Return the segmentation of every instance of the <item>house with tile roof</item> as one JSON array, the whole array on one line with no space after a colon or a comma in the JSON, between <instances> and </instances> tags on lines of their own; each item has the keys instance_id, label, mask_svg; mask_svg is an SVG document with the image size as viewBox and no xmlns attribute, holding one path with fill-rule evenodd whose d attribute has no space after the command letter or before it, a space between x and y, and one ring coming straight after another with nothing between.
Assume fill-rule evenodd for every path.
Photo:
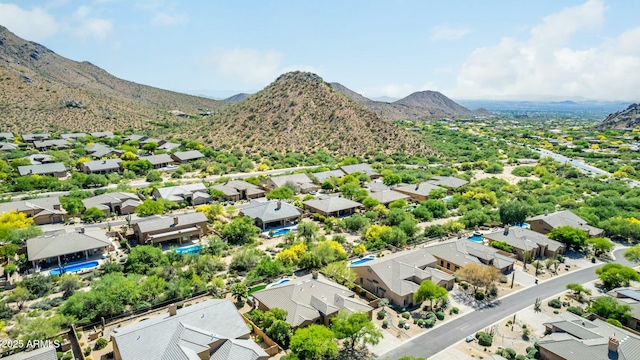
<instances>
[{"instance_id":1,"label":"house with tile roof","mask_svg":"<svg viewBox=\"0 0 640 360\"><path fill-rule=\"evenodd\" d=\"M158 155L143 156L139 157L139 160L145 160L149 161L152 165L154 169L157 169L166 167L173 163L173 160L169 154L156 154Z\"/></svg>"},{"instance_id":2,"label":"house with tile roof","mask_svg":"<svg viewBox=\"0 0 640 360\"><path fill-rule=\"evenodd\" d=\"M104 174L115 173L120 172L122 160L118 158L112 159L89 161L80 164L79 168L83 173L90 174Z\"/></svg>"},{"instance_id":3,"label":"house with tile roof","mask_svg":"<svg viewBox=\"0 0 640 360\"><path fill-rule=\"evenodd\" d=\"M45 346L28 351L20 352L16 354L5 357L2 359L9 360L58 360L55 346Z\"/></svg>"},{"instance_id":4,"label":"house with tile roof","mask_svg":"<svg viewBox=\"0 0 640 360\"><path fill-rule=\"evenodd\" d=\"M632 309L627 323L622 323L629 328L640 332L640 288L634 287L619 287L607 292L607 295L613 297L619 304L628 306Z\"/></svg>"},{"instance_id":5,"label":"house with tile roof","mask_svg":"<svg viewBox=\"0 0 640 360\"><path fill-rule=\"evenodd\" d=\"M233 180L211 186L211 188L222 192L225 200L233 201L248 200L257 198L265 196L265 191L260 187L247 182L242 180Z\"/></svg>"},{"instance_id":6,"label":"house with tile roof","mask_svg":"<svg viewBox=\"0 0 640 360\"><path fill-rule=\"evenodd\" d=\"M38 153L36 154L32 154L26 157L25 158L29 160L32 165L38 165L42 164L53 163L57 161L51 156L45 153Z\"/></svg>"},{"instance_id":7,"label":"house with tile roof","mask_svg":"<svg viewBox=\"0 0 640 360\"><path fill-rule=\"evenodd\" d=\"M413 201L420 202L429 199L429 195L431 191L436 190L441 190L445 188L440 187L429 182L423 182L418 184L410 184L396 187L392 190L408 195Z\"/></svg>"},{"instance_id":8,"label":"house with tile roof","mask_svg":"<svg viewBox=\"0 0 640 360\"><path fill-rule=\"evenodd\" d=\"M68 133L62 134L60 135L61 139L72 141L74 141L76 140L87 136L87 134L82 132L77 132L79 133Z\"/></svg>"},{"instance_id":9,"label":"house with tile roof","mask_svg":"<svg viewBox=\"0 0 640 360\"><path fill-rule=\"evenodd\" d=\"M456 241L451 241L428 246L426 250L436 258L438 269L450 273L452 273L470 263L480 264L497 267L503 273L508 273L513 270L516 259L514 254L510 254L488 246L465 239L459 239Z\"/></svg>"},{"instance_id":10,"label":"house with tile roof","mask_svg":"<svg viewBox=\"0 0 640 360\"><path fill-rule=\"evenodd\" d=\"M32 165L18 166L18 172L20 176L35 175L47 176L51 176L61 178L67 176L67 170L63 163L58 162L56 163L52 163Z\"/></svg>"},{"instance_id":11,"label":"house with tile roof","mask_svg":"<svg viewBox=\"0 0 640 360\"><path fill-rule=\"evenodd\" d=\"M153 191L153 195L155 199L162 198L168 200L174 201L179 203L184 202L192 206L195 206L209 203L213 200L206 186L202 183L195 183L191 184L159 188L158 188Z\"/></svg>"},{"instance_id":12,"label":"house with tile roof","mask_svg":"<svg viewBox=\"0 0 640 360\"><path fill-rule=\"evenodd\" d=\"M263 202L254 200L251 203L240 209L240 216L247 216L253 219L257 226L264 230L270 227L293 225L296 221L300 219L302 211L298 208L285 202L279 201L267 201Z\"/></svg>"},{"instance_id":13,"label":"house with tile roof","mask_svg":"<svg viewBox=\"0 0 640 360\"><path fill-rule=\"evenodd\" d=\"M38 141L34 141L34 144L33 142L35 148L41 151L46 151L53 148L62 149L68 149L71 147L69 143L66 139L47 139L49 140Z\"/></svg>"},{"instance_id":14,"label":"house with tile roof","mask_svg":"<svg viewBox=\"0 0 640 360\"><path fill-rule=\"evenodd\" d=\"M152 217L135 222L132 226L134 233L140 244L150 245L165 242L174 241L179 244L190 241L200 239L209 233L209 229L207 224L208 220L202 212L197 212L193 213L189 213Z\"/></svg>"},{"instance_id":15,"label":"house with tile roof","mask_svg":"<svg viewBox=\"0 0 640 360\"><path fill-rule=\"evenodd\" d=\"M157 149L162 150L169 151L179 148L181 145L177 143L170 142L166 142L161 145L159 145Z\"/></svg>"},{"instance_id":16,"label":"house with tile roof","mask_svg":"<svg viewBox=\"0 0 640 360\"><path fill-rule=\"evenodd\" d=\"M426 181L434 185L451 189L456 189L465 185L469 183L468 181L455 177L449 176L435 176Z\"/></svg>"},{"instance_id":17,"label":"house with tile roof","mask_svg":"<svg viewBox=\"0 0 640 360\"><path fill-rule=\"evenodd\" d=\"M18 149L18 144L6 142L0 142L0 151L12 151Z\"/></svg>"},{"instance_id":18,"label":"house with tile roof","mask_svg":"<svg viewBox=\"0 0 640 360\"><path fill-rule=\"evenodd\" d=\"M369 164L355 164L353 165L344 165L339 168L341 170L346 174L362 173L368 176L372 179L376 179L382 176L372 169Z\"/></svg>"},{"instance_id":19,"label":"house with tile roof","mask_svg":"<svg viewBox=\"0 0 640 360\"><path fill-rule=\"evenodd\" d=\"M342 170L338 169L337 170L325 171L323 172L311 173L311 176L315 177L320 184L321 184L331 177L340 178L341 178L345 175L346 175Z\"/></svg>"},{"instance_id":20,"label":"house with tile roof","mask_svg":"<svg viewBox=\"0 0 640 360\"><path fill-rule=\"evenodd\" d=\"M541 215L528 218L526 221L530 226L532 230L542 234L546 234L558 227L569 226L586 231L589 237L598 237L603 236L605 230L591 226L583 219L569 210L564 210L549 214L547 213Z\"/></svg>"},{"instance_id":21,"label":"house with tile roof","mask_svg":"<svg viewBox=\"0 0 640 360\"><path fill-rule=\"evenodd\" d=\"M46 133L43 133L39 134L24 134L20 137L22 137L22 142L26 143L30 143L32 144L36 141L41 141L45 140L50 139L50 134Z\"/></svg>"},{"instance_id":22,"label":"house with tile roof","mask_svg":"<svg viewBox=\"0 0 640 360\"><path fill-rule=\"evenodd\" d=\"M327 217L331 216L340 217L350 215L358 209L363 208L362 203L347 199L339 195L334 196L327 196L305 201L303 203L304 208L313 213L317 213Z\"/></svg>"},{"instance_id":23,"label":"house with tile roof","mask_svg":"<svg viewBox=\"0 0 640 360\"><path fill-rule=\"evenodd\" d=\"M554 257L565 252L565 244L551 239L544 235L528 229L520 227L515 227L506 226L504 230L482 235L483 238L488 240L490 244L495 241L504 242L509 245L512 246L518 259L522 261L525 253L529 253L532 259L539 257Z\"/></svg>"},{"instance_id":24,"label":"house with tile roof","mask_svg":"<svg viewBox=\"0 0 640 360\"><path fill-rule=\"evenodd\" d=\"M288 182L292 183L297 187L301 193L308 193L313 191L317 191L320 187L318 185L314 184L307 174L303 173L298 173L296 174L284 175L268 178L265 184L265 188L270 190L282 187Z\"/></svg>"},{"instance_id":25,"label":"house with tile roof","mask_svg":"<svg viewBox=\"0 0 640 360\"><path fill-rule=\"evenodd\" d=\"M547 335L538 340L540 356L541 359L558 360L597 360L610 359L623 360L640 359L640 336L607 323L603 320L594 317L586 318L576 315L570 312L564 312L554 317L545 324Z\"/></svg>"},{"instance_id":26,"label":"house with tile roof","mask_svg":"<svg viewBox=\"0 0 640 360\"><path fill-rule=\"evenodd\" d=\"M425 248L417 248L419 249L401 251L365 262L354 262L349 266L357 275L355 283L377 296L387 298L391 304L403 307L409 307L414 305L413 295L423 281L428 280L449 290L453 288L455 279L449 273L436 269L437 259Z\"/></svg>"},{"instance_id":27,"label":"house with tile roof","mask_svg":"<svg viewBox=\"0 0 640 360\"><path fill-rule=\"evenodd\" d=\"M276 285L255 292L251 295L258 303L258 308L264 311L274 308L281 308L287 311L286 321L294 328L304 327L316 323L330 325L330 318L343 309L352 313L357 312L367 312L370 318L373 310L369 305L355 298L355 293L342 285L338 284L315 272L304 276L296 278L284 283Z\"/></svg>"},{"instance_id":28,"label":"house with tile roof","mask_svg":"<svg viewBox=\"0 0 640 360\"><path fill-rule=\"evenodd\" d=\"M60 202L59 197L51 197L39 198L9 202L4 203L0 203L0 214L5 212L16 211L25 214L28 218L32 218L35 225L42 225L63 222L63 218L66 213L62 208Z\"/></svg>"},{"instance_id":29,"label":"house with tile roof","mask_svg":"<svg viewBox=\"0 0 640 360\"><path fill-rule=\"evenodd\" d=\"M124 151L114 149L109 146L99 143L87 146L83 149L91 156L95 158L100 158L111 157L115 155L120 155L124 153Z\"/></svg>"},{"instance_id":30,"label":"house with tile roof","mask_svg":"<svg viewBox=\"0 0 640 360\"><path fill-rule=\"evenodd\" d=\"M114 360L155 360L160 359L183 360L266 360L270 356L250 337L251 331L231 301L220 299L212 299L177 310L174 305L170 306L167 314L116 329L112 336Z\"/></svg>"},{"instance_id":31,"label":"house with tile roof","mask_svg":"<svg viewBox=\"0 0 640 360\"><path fill-rule=\"evenodd\" d=\"M108 218L112 213L118 215L125 215L134 213L136 208L143 203L136 194L121 192L114 192L110 193L105 193L100 195L87 198L82 200L85 209L94 207L103 211Z\"/></svg>"},{"instance_id":32,"label":"house with tile roof","mask_svg":"<svg viewBox=\"0 0 640 360\"><path fill-rule=\"evenodd\" d=\"M115 135L114 133L109 131L104 131L106 132L92 132L89 134L93 137L98 138L111 138L115 137Z\"/></svg>"},{"instance_id":33,"label":"house with tile roof","mask_svg":"<svg viewBox=\"0 0 640 360\"><path fill-rule=\"evenodd\" d=\"M204 159L205 157L200 151L196 150L191 150L189 151L180 151L174 152L171 156L174 161L175 162L180 164L189 162L201 159Z\"/></svg>"},{"instance_id":34,"label":"house with tile roof","mask_svg":"<svg viewBox=\"0 0 640 360\"><path fill-rule=\"evenodd\" d=\"M77 229L65 229L28 239L26 243L28 260L32 262L35 267L62 266L68 262L81 259L86 260L94 256L99 256L105 253L112 245L111 241L103 230L95 228L81 228Z\"/></svg>"},{"instance_id":35,"label":"house with tile roof","mask_svg":"<svg viewBox=\"0 0 640 360\"><path fill-rule=\"evenodd\" d=\"M13 142L15 138L14 134L9 132L0 132L0 140L3 140L9 142Z\"/></svg>"},{"instance_id":36,"label":"house with tile roof","mask_svg":"<svg viewBox=\"0 0 640 360\"><path fill-rule=\"evenodd\" d=\"M410 199L410 196L393 190L381 190L383 191L370 192L368 196L375 199L379 202L384 205L388 205L392 202L399 200L406 200Z\"/></svg>"}]
</instances>

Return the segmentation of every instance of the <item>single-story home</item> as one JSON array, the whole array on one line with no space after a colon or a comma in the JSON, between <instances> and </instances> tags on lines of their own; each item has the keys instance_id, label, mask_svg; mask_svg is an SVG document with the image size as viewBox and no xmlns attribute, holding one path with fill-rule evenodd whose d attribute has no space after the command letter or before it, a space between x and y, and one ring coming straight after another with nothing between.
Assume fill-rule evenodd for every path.
<instances>
[{"instance_id":1,"label":"single-story home","mask_svg":"<svg viewBox=\"0 0 640 360\"><path fill-rule=\"evenodd\" d=\"M170 151L174 149L178 148L182 145L176 143L170 142L166 142L161 145L159 145L157 149L161 150Z\"/></svg>"},{"instance_id":2,"label":"single-story home","mask_svg":"<svg viewBox=\"0 0 640 360\"><path fill-rule=\"evenodd\" d=\"M435 190L444 189L429 182L423 182L418 184L410 184L402 186L395 187L393 190L407 195L414 201L419 202L429 199L429 195L431 191Z\"/></svg>"},{"instance_id":3,"label":"single-story home","mask_svg":"<svg viewBox=\"0 0 640 360\"><path fill-rule=\"evenodd\" d=\"M239 212L241 216L247 216L253 219L258 227L264 230L270 227L281 226L292 224L301 217L301 209L282 201L270 201L262 202L254 200L251 203L242 208Z\"/></svg>"},{"instance_id":4,"label":"single-story home","mask_svg":"<svg viewBox=\"0 0 640 360\"><path fill-rule=\"evenodd\" d=\"M69 149L70 145L67 140L63 139L50 139L48 140L38 141L34 141L34 147L40 151L44 151L48 150L52 148L63 149Z\"/></svg>"},{"instance_id":5,"label":"single-story home","mask_svg":"<svg viewBox=\"0 0 640 360\"><path fill-rule=\"evenodd\" d=\"M622 287L611 290L606 294L616 299L619 304L628 306L632 309L628 320L626 324L624 323L622 324L636 331L640 331L640 288L630 287Z\"/></svg>"},{"instance_id":6,"label":"single-story home","mask_svg":"<svg viewBox=\"0 0 640 360\"><path fill-rule=\"evenodd\" d=\"M433 255L437 260L437 265L440 270L450 273L452 273L463 267L469 263L482 264L495 267L505 274L511 272L514 268L514 264L516 260L515 255L506 253L497 249L465 239L461 239L456 241L437 244L426 247L429 253Z\"/></svg>"},{"instance_id":7,"label":"single-story home","mask_svg":"<svg viewBox=\"0 0 640 360\"><path fill-rule=\"evenodd\" d=\"M93 144L85 147L85 151L91 156L95 158L100 158L111 157L115 155L120 155L125 152L121 150L116 150L106 145L102 144Z\"/></svg>"},{"instance_id":8,"label":"single-story home","mask_svg":"<svg viewBox=\"0 0 640 360\"><path fill-rule=\"evenodd\" d=\"M564 210L548 214L546 211L545 214L528 218L526 221L530 226L533 231L543 234L546 234L558 227L569 226L587 231L589 237L598 237L603 236L605 230L591 226L583 219L569 210Z\"/></svg>"},{"instance_id":9,"label":"single-story home","mask_svg":"<svg viewBox=\"0 0 640 360\"><path fill-rule=\"evenodd\" d=\"M19 146L17 144L13 143L4 142L0 142L0 151L12 151L18 149Z\"/></svg>"},{"instance_id":10,"label":"single-story home","mask_svg":"<svg viewBox=\"0 0 640 360\"><path fill-rule=\"evenodd\" d=\"M201 159L204 159L205 157L200 151L196 150L191 150L189 151L179 151L172 154L171 156L174 161L175 162L180 164L189 162Z\"/></svg>"},{"instance_id":11,"label":"single-story home","mask_svg":"<svg viewBox=\"0 0 640 360\"><path fill-rule=\"evenodd\" d=\"M45 346L41 347L28 351L21 352L2 358L8 360L58 360L56 349L52 341L51 346Z\"/></svg>"},{"instance_id":12,"label":"single-story home","mask_svg":"<svg viewBox=\"0 0 640 360\"><path fill-rule=\"evenodd\" d=\"M52 163L36 165L27 165L18 167L18 172L20 176L35 175L48 176L52 176L60 178L67 176L67 170L63 163L60 162L56 163Z\"/></svg>"},{"instance_id":13,"label":"single-story home","mask_svg":"<svg viewBox=\"0 0 640 360\"><path fill-rule=\"evenodd\" d=\"M368 196L375 199L379 202L384 205L388 205L392 202L399 200L405 200L410 199L410 196L393 190L382 190L384 191L370 192Z\"/></svg>"},{"instance_id":14,"label":"single-story home","mask_svg":"<svg viewBox=\"0 0 640 360\"><path fill-rule=\"evenodd\" d=\"M121 192L114 192L112 193L106 193L81 200L85 208L86 209L94 207L103 211L107 217L113 213L117 215L123 215L135 213L135 210L142 202L136 194Z\"/></svg>"},{"instance_id":15,"label":"single-story home","mask_svg":"<svg viewBox=\"0 0 640 360\"><path fill-rule=\"evenodd\" d=\"M436 269L437 261L435 257L431 255L427 248L418 248L418 249L402 251L368 261L352 262L350 267L357 275L355 283L379 297L389 299L390 304L406 307L414 305L413 295L423 281L429 280L440 286L449 290L453 289L455 279L449 273Z\"/></svg>"},{"instance_id":16,"label":"single-story home","mask_svg":"<svg viewBox=\"0 0 640 360\"><path fill-rule=\"evenodd\" d=\"M325 182L328 179L332 177L338 178L342 178L345 174L346 173L339 169L335 170L327 171L322 172L312 173L310 175L316 178L319 183L321 184Z\"/></svg>"},{"instance_id":17,"label":"single-story home","mask_svg":"<svg viewBox=\"0 0 640 360\"><path fill-rule=\"evenodd\" d=\"M546 235L521 227L512 227L506 226L504 230L482 235L486 239L489 241L489 245L495 241L503 242L513 247L516 255L519 260L524 260L524 255L527 251L533 260L538 257L555 257L556 255L563 254L565 250L565 244L549 239Z\"/></svg>"},{"instance_id":18,"label":"single-story home","mask_svg":"<svg viewBox=\"0 0 640 360\"><path fill-rule=\"evenodd\" d=\"M104 254L112 245L111 241L103 230L98 229L84 228L78 229L66 229L29 239L27 239L27 254L28 260L32 262L34 266L47 267L51 265L61 266L68 262L82 259L87 260L93 256Z\"/></svg>"},{"instance_id":19,"label":"single-story home","mask_svg":"<svg viewBox=\"0 0 640 360\"><path fill-rule=\"evenodd\" d=\"M143 135L142 135L133 134L128 136L123 139L123 142L138 141L142 141L146 139L147 137Z\"/></svg>"},{"instance_id":20,"label":"single-story home","mask_svg":"<svg viewBox=\"0 0 640 360\"><path fill-rule=\"evenodd\" d=\"M448 176L435 176L430 179L426 182L432 183L431 184L447 188L454 189L461 187L469 183L468 181L456 177Z\"/></svg>"},{"instance_id":21,"label":"single-story home","mask_svg":"<svg viewBox=\"0 0 640 360\"><path fill-rule=\"evenodd\" d=\"M179 203L185 201L190 205L195 206L209 203L213 200L206 186L202 183L195 183L191 184L160 188L158 188L153 191L153 195L156 199L161 198L168 200L174 201Z\"/></svg>"},{"instance_id":22,"label":"single-story home","mask_svg":"<svg viewBox=\"0 0 640 360\"><path fill-rule=\"evenodd\" d=\"M166 141L161 139L155 138L147 138L139 142L141 147L146 144L153 143L154 143L159 146L160 145L164 144Z\"/></svg>"},{"instance_id":23,"label":"single-story home","mask_svg":"<svg viewBox=\"0 0 640 360\"><path fill-rule=\"evenodd\" d=\"M236 201L253 199L265 196L265 191L261 188L257 186L242 180L232 180L227 182L211 186L211 189L220 190L224 195L224 199L231 201Z\"/></svg>"},{"instance_id":24,"label":"single-story home","mask_svg":"<svg viewBox=\"0 0 640 360\"><path fill-rule=\"evenodd\" d=\"M36 141L40 141L50 139L50 134L46 133L41 133L43 134L24 134L20 137L22 137L22 142L27 143L33 143Z\"/></svg>"},{"instance_id":25,"label":"single-story home","mask_svg":"<svg viewBox=\"0 0 640 360\"><path fill-rule=\"evenodd\" d=\"M111 138L115 137L114 133L109 131L105 131L107 132L92 132L89 134L93 137L98 138Z\"/></svg>"},{"instance_id":26,"label":"single-story home","mask_svg":"<svg viewBox=\"0 0 640 360\"><path fill-rule=\"evenodd\" d=\"M156 155L144 156L139 157L139 160L146 160L150 162L153 166L154 169L157 169L166 167L173 163L173 160L170 155L166 154L160 154Z\"/></svg>"},{"instance_id":27,"label":"single-story home","mask_svg":"<svg viewBox=\"0 0 640 360\"><path fill-rule=\"evenodd\" d=\"M0 213L15 211L25 214L28 218L33 218L35 225L42 225L62 222L65 212L62 208L59 197L48 197L0 203Z\"/></svg>"},{"instance_id":28,"label":"single-story home","mask_svg":"<svg viewBox=\"0 0 640 360\"><path fill-rule=\"evenodd\" d=\"M132 226L134 232L140 244L155 244L170 241L176 241L180 244L187 241L199 239L209 233L206 216L201 212L177 214L144 219L136 222Z\"/></svg>"},{"instance_id":29,"label":"single-story home","mask_svg":"<svg viewBox=\"0 0 640 360\"><path fill-rule=\"evenodd\" d=\"M155 360L160 359L183 360L198 360L202 359L221 360L232 360L236 359L251 360L267 360L270 356L250 337L251 331L231 300L219 299L210 299L178 310L175 304L169 305L168 313L115 329L111 336L111 340L113 344L113 355L115 360Z\"/></svg>"},{"instance_id":30,"label":"single-story home","mask_svg":"<svg viewBox=\"0 0 640 360\"><path fill-rule=\"evenodd\" d=\"M298 187L301 193L307 193L311 192L316 191L320 188L318 185L314 184L307 174L303 173L298 173L296 174L285 175L268 178L265 184L265 187L270 190L282 187L287 183L291 183Z\"/></svg>"},{"instance_id":31,"label":"single-story home","mask_svg":"<svg viewBox=\"0 0 640 360\"><path fill-rule=\"evenodd\" d=\"M87 135L88 134L81 132L77 132L79 133L68 133L62 134L60 135L61 139L72 141L74 141L80 138L86 137Z\"/></svg>"},{"instance_id":32,"label":"single-story home","mask_svg":"<svg viewBox=\"0 0 640 360\"><path fill-rule=\"evenodd\" d=\"M304 208L314 213L320 214L326 217L332 216L339 217L352 214L355 210L363 207L362 203L347 199L341 196L327 196L325 197L304 201L303 202Z\"/></svg>"},{"instance_id":33,"label":"single-story home","mask_svg":"<svg viewBox=\"0 0 640 360\"><path fill-rule=\"evenodd\" d=\"M251 295L258 303L258 308L265 311L275 308L280 308L287 311L286 321L295 329L315 324L330 325L330 318L343 309L351 313L360 312L368 313L370 318L373 310L369 305L356 299L354 292L314 271L313 273L276 285L255 292Z\"/></svg>"},{"instance_id":34,"label":"single-story home","mask_svg":"<svg viewBox=\"0 0 640 360\"><path fill-rule=\"evenodd\" d=\"M355 164L353 165L344 165L339 168L346 174L362 173L368 176L372 179L378 179L381 175L373 170L368 164Z\"/></svg>"},{"instance_id":35,"label":"single-story home","mask_svg":"<svg viewBox=\"0 0 640 360\"><path fill-rule=\"evenodd\" d=\"M13 142L15 138L14 134L9 132L0 132L0 140L3 140L9 142Z\"/></svg>"},{"instance_id":36,"label":"single-story home","mask_svg":"<svg viewBox=\"0 0 640 360\"><path fill-rule=\"evenodd\" d=\"M37 154L33 154L26 157L26 159L30 159L29 160L32 165L36 165L52 163L56 162L56 160L51 156L47 154L43 153L39 153Z\"/></svg>"},{"instance_id":37,"label":"single-story home","mask_svg":"<svg viewBox=\"0 0 640 360\"><path fill-rule=\"evenodd\" d=\"M87 174L107 174L116 172L120 172L122 160L118 158L114 159L110 159L91 161L81 163L79 167L81 171Z\"/></svg>"}]
</instances>

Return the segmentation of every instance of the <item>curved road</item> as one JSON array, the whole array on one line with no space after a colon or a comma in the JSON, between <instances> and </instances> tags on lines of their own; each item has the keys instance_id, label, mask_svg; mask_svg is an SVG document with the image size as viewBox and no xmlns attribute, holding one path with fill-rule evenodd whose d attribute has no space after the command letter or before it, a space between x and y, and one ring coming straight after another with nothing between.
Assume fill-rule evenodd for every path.
<instances>
[{"instance_id":1,"label":"curved road","mask_svg":"<svg viewBox=\"0 0 640 360\"><path fill-rule=\"evenodd\" d=\"M596 279L595 269L605 264L598 265L566 274L530 287L493 302L490 305L457 318L416 337L389 351L378 356L379 359L385 359L394 360L406 355L427 358L445 349L451 345L527 307L533 305L536 298L545 299L566 291L566 284L573 283L586 283ZM638 266L625 260L622 255L623 249L619 249L613 252L617 263L627 266Z\"/></svg>"}]
</instances>

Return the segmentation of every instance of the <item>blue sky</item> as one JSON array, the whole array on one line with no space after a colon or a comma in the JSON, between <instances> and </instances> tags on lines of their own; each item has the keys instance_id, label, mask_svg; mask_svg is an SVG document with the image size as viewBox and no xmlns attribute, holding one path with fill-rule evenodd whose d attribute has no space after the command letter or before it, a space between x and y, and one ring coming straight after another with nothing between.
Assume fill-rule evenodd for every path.
<instances>
[{"instance_id":1,"label":"blue sky","mask_svg":"<svg viewBox=\"0 0 640 360\"><path fill-rule=\"evenodd\" d=\"M78 61L88 61L121 78L157 87L183 92L222 95L259 90L285 71L302 70L316 72L329 82L338 82L369 97L389 96L399 98L419 90L437 90L454 99L578 100L585 99L640 101L640 3L636 0L530 0L514 1L488 0L430 1L424 0L228 1L114 0L23 0L10 2L0 0L0 23L21 37L41 43L59 54Z\"/></svg>"}]
</instances>

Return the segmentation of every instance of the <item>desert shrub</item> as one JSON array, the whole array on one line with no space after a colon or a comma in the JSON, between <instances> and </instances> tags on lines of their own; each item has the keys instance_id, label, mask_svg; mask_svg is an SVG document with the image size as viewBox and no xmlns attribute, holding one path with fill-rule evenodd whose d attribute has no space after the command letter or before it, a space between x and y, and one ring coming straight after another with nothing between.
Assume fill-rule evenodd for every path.
<instances>
[{"instance_id":1,"label":"desert shrub","mask_svg":"<svg viewBox=\"0 0 640 360\"><path fill-rule=\"evenodd\" d=\"M508 281L507 277L506 276L502 276L500 279L500 283L506 284Z\"/></svg>"},{"instance_id":2,"label":"desert shrub","mask_svg":"<svg viewBox=\"0 0 640 360\"><path fill-rule=\"evenodd\" d=\"M379 320L384 319L385 315L386 315L384 311L379 311L377 314L378 321Z\"/></svg>"},{"instance_id":3,"label":"desert shrub","mask_svg":"<svg viewBox=\"0 0 640 360\"><path fill-rule=\"evenodd\" d=\"M452 307L451 311L452 311L453 314L458 314L459 312L459 308L457 307Z\"/></svg>"},{"instance_id":4,"label":"desert shrub","mask_svg":"<svg viewBox=\"0 0 640 360\"><path fill-rule=\"evenodd\" d=\"M435 313L437 314L436 315L437 319L441 321L444 320L445 315L444 312L440 311L439 311Z\"/></svg>"},{"instance_id":5,"label":"desert shrub","mask_svg":"<svg viewBox=\"0 0 640 360\"><path fill-rule=\"evenodd\" d=\"M436 314L432 312L428 312L430 313L427 313L426 318L429 319L433 319L435 322L436 316Z\"/></svg>"},{"instance_id":6,"label":"desert shrub","mask_svg":"<svg viewBox=\"0 0 640 360\"><path fill-rule=\"evenodd\" d=\"M435 324L435 319L433 318L429 318L425 320L424 319L424 324L425 326L430 328L431 327Z\"/></svg>"},{"instance_id":7,"label":"desert shrub","mask_svg":"<svg viewBox=\"0 0 640 360\"><path fill-rule=\"evenodd\" d=\"M489 296L494 297L496 297L498 294L498 288L494 285L493 284L489 286Z\"/></svg>"},{"instance_id":8,"label":"desert shrub","mask_svg":"<svg viewBox=\"0 0 640 360\"><path fill-rule=\"evenodd\" d=\"M562 304L560 300L558 299L553 299L548 302L548 305L553 308L558 309L562 307Z\"/></svg>"},{"instance_id":9,"label":"desert shrub","mask_svg":"<svg viewBox=\"0 0 640 360\"><path fill-rule=\"evenodd\" d=\"M410 317L410 313L406 312L404 312L401 314L402 318L407 319L411 318Z\"/></svg>"},{"instance_id":10,"label":"desert shrub","mask_svg":"<svg viewBox=\"0 0 640 360\"><path fill-rule=\"evenodd\" d=\"M489 334L485 332L479 331L481 332L476 333L476 336L474 336L478 339L479 345L484 346L491 346L492 344L492 335Z\"/></svg>"},{"instance_id":11,"label":"desert shrub","mask_svg":"<svg viewBox=\"0 0 640 360\"><path fill-rule=\"evenodd\" d=\"M403 328L406 322L406 320L405 319L401 319L398 324L399 327L402 328Z\"/></svg>"},{"instance_id":12,"label":"desert shrub","mask_svg":"<svg viewBox=\"0 0 640 360\"><path fill-rule=\"evenodd\" d=\"M463 283L460 284L461 287L465 290L469 289L468 288L468 284L463 282Z\"/></svg>"},{"instance_id":13,"label":"desert shrub","mask_svg":"<svg viewBox=\"0 0 640 360\"><path fill-rule=\"evenodd\" d=\"M475 299L478 300L483 300L485 296L485 294L479 291L475 293Z\"/></svg>"},{"instance_id":14,"label":"desert shrub","mask_svg":"<svg viewBox=\"0 0 640 360\"><path fill-rule=\"evenodd\" d=\"M388 320L384 320L382 324L383 328L387 328L388 326Z\"/></svg>"},{"instance_id":15,"label":"desert shrub","mask_svg":"<svg viewBox=\"0 0 640 360\"><path fill-rule=\"evenodd\" d=\"M581 316L584 314L584 310L581 308L577 306L571 306L567 308L567 312L568 311L575 314L579 316Z\"/></svg>"},{"instance_id":16,"label":"desert shrub","mask_svg":"<svg viewBox=\"0 0 640 360\"><path fill-rule=\"evenodd\" d=\"M90 346L86 346L88 347L84 348L83 352L85 357L89 355L90 355L90 354L92 350Z\"/></svg>"},{"instance_id":17,"label":"desert shrub","mask_svg":"<svg viewBox=\"0 0 640 360\"><path fill-rule=\"evenodd\" d=\"M528 357L522 354L517 354L519 355L516 355L515 359L518 360L526 360L527 358Z\"/></svg>"},{"instance_id":18,"label":"desert shrub","mask_svg":"<svg viewBox=\"0 0 640 360\"><path fill-rule=\"evenodd\" d=\"M108 341L107 340L103 338L99 338L96 342L94 348L94 350L99 350L103 349L108 345Z\"/></svg>"},{"instance_id":19,"label":"desert shrub","mask_svg":"<svg viewBox=\"0 0 640 360\"><path fill-rule=\"evenodd\" d=\"M506 348L503 350L503 354L502 356L508 359L514 359L516 355L517 354L515 350L511 348Z\"/></svg>"}]
</instances>

